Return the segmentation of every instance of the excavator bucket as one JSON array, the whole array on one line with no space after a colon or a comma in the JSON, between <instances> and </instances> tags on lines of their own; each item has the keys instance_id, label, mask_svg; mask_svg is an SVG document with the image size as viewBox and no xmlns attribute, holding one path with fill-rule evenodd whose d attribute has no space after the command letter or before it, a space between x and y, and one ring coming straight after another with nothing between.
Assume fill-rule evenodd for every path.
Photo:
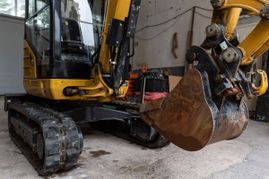
<instances>
[{"instance_id":1,"label":"excavator bucket","mask_svg":"<svg viewBox=\"0 0 269 179\"><path fill-rule=\"evenodd\" d=\"M165 98L143 104L140 109L143 120L158 130L166 138L179 147L189 151L194 151L199 150L208 145L216 142L235 138L241 135L247 125L248 119L248 110L243 100L238 102L225 97L221 103L221 107L218 107L213 99L212 93L210 85L209 71L205 71L193 68L186 72L183 78L171 93ZM200 57L208 58L205 55Z\"/></svg>"}]
</instances>

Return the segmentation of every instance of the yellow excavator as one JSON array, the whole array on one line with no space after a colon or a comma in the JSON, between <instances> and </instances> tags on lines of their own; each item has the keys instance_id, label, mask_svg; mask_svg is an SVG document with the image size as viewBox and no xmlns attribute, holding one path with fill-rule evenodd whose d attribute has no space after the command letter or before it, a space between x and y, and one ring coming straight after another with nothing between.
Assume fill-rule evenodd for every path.
<instances>
[{"instance_id":1,"label":"yellow excavator","mask_svg":"<svg viewBox=\"0 0 269 179\"><path fill-rule=\"evenodd\" d=\"M238 137L247 126L248 118L248 110L244 102L244 97L250 98L264 94L268 87L266 72L256 69L255 60L269 49L269 5L267 0L211 0L214 9L212 23L206 29L206 38L201 46L194 46L189 49L186 55L187 66L185 75L175 88L167 97L145 103L135 103L124 100L129 86L129 60L133 55L135 33L141 0L26 0L25 42L24 49L24 85L27 95L7 95L5 99L5 109L8 113L9 134L12 139L40 175L49 175L53 173L70 169L75 166L83 147L83 138L80 126L86 123L111 120L123 122L130 127L129 134L136 142L148 147L162 147L169 141L186 150L193 151L199 150L209 144ZM257 26L243 41L239 43L236 27L242 13L253 16L260 16L261 20Z\"/></svg>"}]
</instances>

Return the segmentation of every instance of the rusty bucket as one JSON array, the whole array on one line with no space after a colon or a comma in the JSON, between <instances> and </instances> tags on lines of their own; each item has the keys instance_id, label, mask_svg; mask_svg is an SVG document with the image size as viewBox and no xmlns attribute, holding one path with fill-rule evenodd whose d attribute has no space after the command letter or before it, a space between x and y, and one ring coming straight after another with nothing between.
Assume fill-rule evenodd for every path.
<instances>
[{"instance_id":1,"label":"rusty bucket","mask_svg":"<svg viewBox=\"0 0 269 179\"><path fill-rule=\"evenodd\" d=\"M222 105L220 109L218 108L212 99L209 82L207 74L203 73L196 69L191 69L186 72L183 78L169 95L165 98L150 102L142 105L140 110L142 119L155 128L166 138L179 147L189 151L194 151L199 150L209 144L224 140L236 138L236 137L240 136L246 127L248 122L248 110L243 100L239 104L231 100L226 100Z\"/></svg>"}]
</instances>

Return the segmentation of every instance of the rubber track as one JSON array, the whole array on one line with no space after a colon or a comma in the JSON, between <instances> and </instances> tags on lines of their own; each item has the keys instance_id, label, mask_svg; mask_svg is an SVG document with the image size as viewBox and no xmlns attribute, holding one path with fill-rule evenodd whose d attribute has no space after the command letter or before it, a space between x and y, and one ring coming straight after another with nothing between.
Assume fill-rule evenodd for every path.
<instances>
[{"instance_id":1,"label":"rubber track","mask_svg":"<svg viewBox=\"0 0 269 179\"><path fill-rule=\"evenodd\" d=\"M10 127L10 135L15 144L17 145L25 156L41 176L47 176L57 172L62 171L68 170L75 166L80 155L82 151L83 145L83 137L80 131L73 120L71 118L50 109L44 108L34 103L28 102L14 102L9 105L9 108L18 113L37 125L38 125L40 132L42 132L44 141L44 158L42 162L33 151L27 144L23 142L23 139L19 136ZM16 119L19 120L26 120L24 119ZM13 115L9 113L10 117Z\"/></svg>"}]
</instances>

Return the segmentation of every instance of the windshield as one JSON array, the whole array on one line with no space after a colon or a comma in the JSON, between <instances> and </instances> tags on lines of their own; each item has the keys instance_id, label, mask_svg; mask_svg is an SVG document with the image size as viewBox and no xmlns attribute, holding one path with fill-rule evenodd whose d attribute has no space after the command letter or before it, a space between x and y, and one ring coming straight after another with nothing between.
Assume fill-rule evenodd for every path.
<instances>
[{"instance_id":1,"label":"windshield","mask_svg":"<svg viewBox=\"0 0 269 179\"><path fill-rule=\"evenodd\" d=\"M104 4L103 6L104 1L100 0L61 0L62 18L62 49L63 57L62 55L63 60L68 60L64 58L69 58L74 55L78 58L78 54L81 55L79 59L86 59L84 60L92 59L98 51L101 41L101 36L103 25L103 16L104 9L103 11Z\"/></svg>"}]
</instances>

